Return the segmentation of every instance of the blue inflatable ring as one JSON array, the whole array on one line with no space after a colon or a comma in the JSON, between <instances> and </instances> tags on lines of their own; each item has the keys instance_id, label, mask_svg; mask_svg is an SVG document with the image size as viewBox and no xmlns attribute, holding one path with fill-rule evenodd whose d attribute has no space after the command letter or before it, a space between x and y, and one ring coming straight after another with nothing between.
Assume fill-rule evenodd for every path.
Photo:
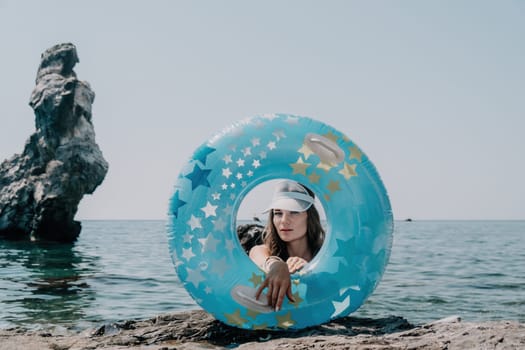
<instances>
[{"instance_id":1,"label":"blue inflatable ring","mask_svg":"<svg viewBox=\"0 0 525 350\"><path fill-rule=\"evenodd\" d=\"M369 159L351 140L335 129L323 123L306 117L278 114L255 117L238 123L220 132L197 149L178 177L170 202L168 235L170 252L178 277L194 300L217 319L229 325L249 329L299 329L323 323L335 318L345 316L359 308L379 283L389 259L392 241L393 221L390 203L381 179ZM242 302L254 296L249 294L260 285L266 275L248 257L241 246L236 234L236 217L239 206L248 192L259 184L272 179L290 179L305 184L315 192L325 211L327 223L327 235L322 248L312 261L292 277L292 291L296 301L292 304L286 299L280 311L265 310L263 305Z\"/></svg>"}]
</instances>

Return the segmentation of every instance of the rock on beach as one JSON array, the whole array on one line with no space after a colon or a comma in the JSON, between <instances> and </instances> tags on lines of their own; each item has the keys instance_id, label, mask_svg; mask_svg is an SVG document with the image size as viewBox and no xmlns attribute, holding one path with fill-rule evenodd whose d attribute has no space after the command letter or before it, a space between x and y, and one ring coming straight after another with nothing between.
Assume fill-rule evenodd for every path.
<instances>
[{"instance_id":1,"label":"rock on beach","mask_svg":"<svg viewBox=\"0 0 525 350\"><path fill-rule=\"evenodd\" d=\"M96 142L91 109L95 96L88 83L78 79L72 67L79 61L75 45L68 43L53 46L42 54L40 65L37 72L36 83L29 102L35 113L35 131L26 142L23 152L15 155L0 164L0 237L20 240L22 239L64 241L75 241L81 230L81 224L74 219L80 201L85 194L92 194L102 182L108 170L108 164L104 158Z\"/></svg>"},{"instance_id":2,"label":"rock on beach","mask_svg":"<svg viewBox=\"0 0 525 350\"><path fill-rule=\"evenodd\" d=\"M228 326L216 320L204 311L198 310L179 313L162 315L146 320L132 320L111 324L107 324L80 332L71 334L55 333L47 331L28 331L18 328L0 331L0 350L33 349L43 350L134 349L164 350L187 349L229 349L233 348L250 350L267 349L328 349L332 350L359 349L525 349L525 324L514 321L472 322L462 322L460 318L454 316L423 325L413 325L403 318L395 316L379 319L346 317L321 325L298 331L247 331Z\"/></svg>"}]
</instances>

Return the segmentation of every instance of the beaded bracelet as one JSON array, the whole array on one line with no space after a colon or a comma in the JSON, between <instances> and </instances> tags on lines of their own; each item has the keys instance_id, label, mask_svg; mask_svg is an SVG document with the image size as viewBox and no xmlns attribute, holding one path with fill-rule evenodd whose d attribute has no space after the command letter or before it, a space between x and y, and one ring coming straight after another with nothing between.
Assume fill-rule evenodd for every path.
<instances>
[{"instance_id":1,"label":"beaded bracelet","mask_svg":"<svg viewBox=\"0 0 525 350\"><path fill-rule=\"evenodd\" d=\"M269 271L270 268L272 263L273 262L277 261L284 262L280 257L276 256L268 256L265 261L263 267L263 268L265 271Z\"/></svg>"}]
</instances>

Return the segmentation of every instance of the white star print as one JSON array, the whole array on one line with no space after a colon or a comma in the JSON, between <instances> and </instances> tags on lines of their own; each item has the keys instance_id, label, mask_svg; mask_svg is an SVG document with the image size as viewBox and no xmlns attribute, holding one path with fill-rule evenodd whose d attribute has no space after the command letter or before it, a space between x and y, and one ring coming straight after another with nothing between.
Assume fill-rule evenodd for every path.
<instances>
[{"instance_id":1,"label":"white star print","mask_svg":"<svg viewBox=\"0 0 525 350\"><path fill-rule=\"evenodd\" d=\"M220 200L221 194L216 192L212 194L213 201L214 200L218 200L216 201Z\"/></svg>"},{"instance_id":2,"label":"white star print","mask_svg":"<svg viewBox=\"0 0 525 350\"><path fill-rule=\"evenodd\" d=\"M231 170L228 168L223 168L222 171L222 175L226 177L226 178L230 178L228 177L232 175L232 174Z\"/></svg>"},{"instance_id":3,"label":"white star print","mask_svg":"<svg viewBox=\"0 0 525 350\"><path fill-rule=\"evenodd\" d=\"M228 203L223 209L223 213L227 215L231 214L232 208L232 206Z\"/></svg>"},{"instance_id":4,"label":"white star print","mask_svg":"<svg viewBox=\"0 0 525 350\"><path fill-rule=\"evenodd\" d=\"M193 215L191 215L191 217L188 223L190 226L192 231L197 228L202 228L202 226L199 218L198 218Z\"/></svg>"},{"instance_id":5,"label":"white star print","mask_svg":"<svg viewBox=\"0 0 525 350\"><path fill-rule=\"evenodd\" d=\"M188 233L186 233L183 237L184 243L191 243L192 235L191 235Z\"/></svg>"},{"instance_id":6,"label":"white star print","mask_svg":"<svg viewBox=\"0 0 525 350\"><path fill-rule=\"evenodd\" d=\"M256 159L254 161L253 159L252 165L254 168L258 168L260 165L260 161Z\"/></svg>"},{"instance_id":7,"label":"white star print","mask_svg":"<svg viewBox=\"0 0 525 350\"><path fill-rule=\"evenodd\" d=\"M184 247L183 250L182 257L188 261L193 257L195 256L191 248L185 249Z\"/></svg>"},{"instance_id":8,"label":"white star print","mask_svg":"<svg viewBox=\"0 0 525 350\"><path fill-rule=\"evenodd\" d=\"M231 155L226 155L223 157L223 161L226 163L224 164L228 164L232 162L232 158Z\"/></svg>"},{"instance_id":9,"label":"white star print","mask_svg":"<svg viewBox=\"0 0 525 350\"><path fill-rule=\"evenodd\" d=\"M287 123L291 125L297 125L299 121L300 120L296 117L288 117L286 120Z\"/></svg>"},{"instance_id":10,"label":"white star print","mask_svg":"<svg viewBox=\"0 0 525 350\"><path fill-rule=\"evenodd\" d=\"M272 114L263 114L262 117L265 118L272 120L278 117L276 116L278 115Z\"/></svg>"},{"instance_id":11,"label":"white star print","mask_svg":"<svg viewBox=\"0 0 525 350\"><path fill-rule=\"evenodd\" d=\"M245 157L251 155L251 148L249 147L247 147L243 149L242 152Z\"/></svg>"},{"instance_id":12,"label":"white star print","mask_svg":"<svg viewBox=\"0 0 525 350\"><path fill-rule=\"evenodd\" d=\"M186 281L188 283L192 283L197 289L200 282L204 281L204 279L199 270L193 270L188 268L187 270L188 274Z\"/></svg>"},{"instance_id":13,"label":"white star print","mask_svg":"<svg viewBox=\"0 0 525 350\"><path fill-rule=\"evenodd\" d=\"M237 166L240 167L244 166L245 162L244 159L239 158L236 162Z\"/></svg>"},{"instance_id":14,"label":"white star print","mask_svg":"<svg viewBox=\"0 0 525 350\"><path fill-rule=\"evenodd\" d=\"M214 205L213 205L209 202L207 202L206 206L200 209L205 213L205 217L207 218L211 216L216 216L216 210L218 206Z\"/></svg>"},{"instance_id":15,"label":"white star print","mask_svg":"<svg viewBox=\"0 0 525 350\"><path fill-rule=\"evenodd\" d=\"M204 251L209 251L216 252L216 248L218 244L220 241L216 239L210 234L205 238L199 239L200 244L201 243L203 252Z\"/></svg>"},{"instance_id":16,"label":"white star print","mask_svg":"<svg viewBox=\"0 0 525 350\"><path fill-rule=\"evenodd\" d=\"M252 138L251 143L253 147L259 146L260 144L260 138Z\"/></svg>"},{"instance_id":17,"label":"white star print","mask_svg":"<svg viewBox=\"0 0 525 350\"><path fill-rule=\"evenodd\" d=\"M276 148L276 145L274 141L270 141L267 145L268 149L273 150Z\"/></svg>"},{"instance_id":18,"label":"white star print","mask_svg":"<svg viewBox=\"0 0 525 350\"><path fill-rule=\"evenodd\" d=\"M334 301L332 302L335 310L333 314L332 313L332 317L334 317L342 313L350 304L350 297L349 295L341 302Z\"/></svg>"},{"instance_id":19,"label":"white star print","mask_svg":"<svg viewBox=\"0 0 525 350\"><path fill-rule=\"evenodd\" d=\"M276 137L277 141L280 141L281 138L285 138L286 136L283 130L277 130L273 132L273 135Z\"/></svg>"}]
</instances>

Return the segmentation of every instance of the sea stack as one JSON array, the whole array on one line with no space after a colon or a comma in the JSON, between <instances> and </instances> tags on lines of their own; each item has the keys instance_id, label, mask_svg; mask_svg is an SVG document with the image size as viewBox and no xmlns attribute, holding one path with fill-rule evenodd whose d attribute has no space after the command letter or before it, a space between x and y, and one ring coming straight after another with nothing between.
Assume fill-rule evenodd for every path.
<instances>
[{"instance_id":1,"label":"sea stack","mask_svg":"<svg viewBox=\"0 0 525 350\"><path fill-rule=\"evenodd\" d=\"M66 43L51 47L42 54L36 78L36 85L31 95L29 105L34 109L36 130L27 140L22 154L17 154L0 164L0 237L16 239L46 240L68 242L74 241L81 232L81 223L74 220L80 201L85 194L92 194L103 181L108 170L108 164L96 142L91 109L95 95L87 82L78 80L73 68L79 62L75 45Z\"/></svg>"}]
</instances>

